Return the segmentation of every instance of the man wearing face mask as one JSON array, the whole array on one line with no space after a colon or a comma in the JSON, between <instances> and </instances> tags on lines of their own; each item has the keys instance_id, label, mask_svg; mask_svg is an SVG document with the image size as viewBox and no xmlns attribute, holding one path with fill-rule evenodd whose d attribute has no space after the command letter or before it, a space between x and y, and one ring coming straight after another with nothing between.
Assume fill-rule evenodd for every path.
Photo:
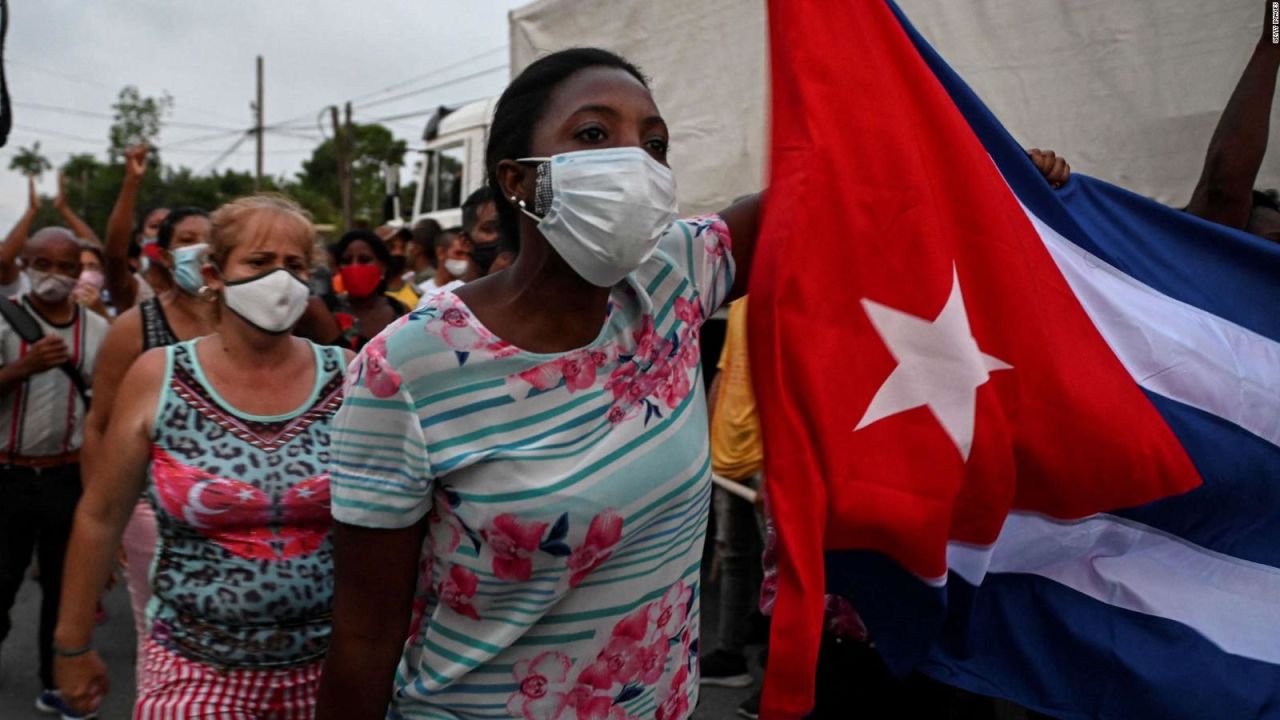
<instances>
[{"instance_id":1,"label":"man wearing face mask","mask_svg":"<svg viewBox=\"0 0 1280 720\"><path fill-rule=\"evenodd\" d=\"M0 318L0 466L0 587L0 642L10 631L9 611L35 550L39 562L42 597L38 634L39 672L45 690L36 703L41 709L63 711L62 699L53 691L51 640L58 610L64 558L76 504L80 496L80 452L86 401L69 373L77 373L87 386L109 324L102 317L77 305L71 294L81 272L80 244L68 229L48 227L32 235L23 252L32 290L15 301L37 322L45 337L34 343L26 343L10 323Z\"/></svg>"},{"instance_id":2,"label":"man wearing face mask","mask_svg":"<svg viewBox=\"0 0 1280 720\"><path fill-rule=\"evenodd\" d=\"M455 227L443 231L436 236L433 248L435 259L435 271L433 276L420 286L422 297L418 304L424 303L429 296L445 291L451 291L461 286L474 271L469 252L460 227Z\"/></svg>"}]
</instances>

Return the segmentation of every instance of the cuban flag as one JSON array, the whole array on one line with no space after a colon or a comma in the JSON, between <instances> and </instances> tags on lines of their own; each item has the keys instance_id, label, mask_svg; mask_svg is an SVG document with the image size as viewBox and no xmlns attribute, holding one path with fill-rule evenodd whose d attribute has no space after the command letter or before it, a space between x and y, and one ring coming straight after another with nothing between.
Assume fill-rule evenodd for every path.
<instances>
[{"instance_id":1,"label":"cuban flag","mask_svg":"<svg viewBox=\"0 0 1280 720\"><path fill-rule=\"evenodd\" d=\"M802 717L810 705L825 591L849 597L892 669L921 670L945 682L1070 718L1280 718L1280 246L1211 224L1078 173L1057 192L1042 179L1021 148L890 2L773 0L769 4L772 74L771 187L753 272L749 343L766 444L766 478L779 533L779 587L763 704L764 718Z\"/></svg>"}]
</instances>

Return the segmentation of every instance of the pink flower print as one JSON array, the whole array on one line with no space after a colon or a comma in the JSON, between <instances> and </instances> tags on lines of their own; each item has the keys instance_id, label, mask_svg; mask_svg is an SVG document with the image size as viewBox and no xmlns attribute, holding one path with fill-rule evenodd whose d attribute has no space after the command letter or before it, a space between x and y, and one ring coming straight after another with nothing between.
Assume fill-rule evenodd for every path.
<instances>
[{"instance_id":1,"label":"pink flower print","mask_svg":"<svg viewBox=\"0 0 1280 720\"><path fill-rule=\"evenodd\" d=\"M456 551L461 542L463 532L459 522L451 512L446 512L442 515L438 510L438 504L429 517L429 531L431 535L434 549L438 555L448 555Z\"/></svg>"},{"instance_id":2,"label":"pink flower print","mask_svg":"<svg viewBox=\"0 0 1280 720\"><path fill-rule=\"evenodd\" d=\"M593 685L587 684L579 680L579 684L572 688L565 696L565 709L573 709L573 715L563 715L557 720L568 720L572 718L579 720L611 720L615 719L613 700L611 695L597 693Z\"/></svg>"},{"instance_id":3,"label":"pink flower print","mask_svg":"<svg viewBox=\"0 0 1280 720\"><path fill-rule=\"evenodd\" d=\"M661 702L656 711L655 716L656 720L683 720L689 712L688 695L685 685L688 679L688 663L681 663L671 681L670 694Z\"/></svg>"},{"instance_id":4,"label":"pink flower print","mask_svg":"<svg viewBox=\"0 0 1280 720\"><path fill-rule=\"evenodd\" d=\"M702 311L700 305L694 303L683 297L677 297L674 302L674 312L676 317L684 323L691 326L697 326L701 324L702 320Z\"/></svg>"},{"instance_id":5,"label":"pink flower print","mask_svg":"<svg viewBox=\"0 0 1280 720\"><path fill-rule=\"evenodd\" d=\"M731 238L727 224L718 216L709 216L703 221L710 221L710 227L703 235L704 245L709 255L719 258L731 252L732 246Z\"/></svg>"},{"instance_id":6,"label":"pink flower print","mask_svg":"<svg viewBox=\"0 0 1280 720\"><path fill-rule=\"evenodd\" d=\"M638 653L639 657L638 661L637 680L644 685L652 685L658 682L663 671L669 644L665 638L659 637L650 645L639 648Z\"/></svg>"},{"instance_id":7,"label":"pink flower print","mask_svg":"<svg viewBox=\"0 0 1280 720\"><path fill-rule=\"evenodd\" d=\"M537 390L547 390L557 385L563 376L558 361L551 361L518 373L517 377Z\"/></svg>"},{"instance_id":8,"label":"pink flower print","mask_svg":"<svg viewBox=\"0 0 1280 720\"><path fill-rule=\"evenodd\" d=\"M570 554L567 560L567 566L572 571L569 582L569 587L577 587L585 578L591 572L610 557L622 536L623 519L617 513L610 509L595 516L590 523L586 536L582 544Z\"/></svg>"},{"instance_id":9,"label":"pink flower print","mask_svg":"<svg viewBox=\"0 0 1280 720\"><path fill-rule=\"evenodd\" d=\"M651 360L656 349L659 340L654 327L653 318L646 314L642 319L640 327L633 332L633 338L636 344L634 355L637 362L643 363Z\"/></svg>"},{"instance_id":10,"label":"pink flower print","mask_svg":"<svg viewBox=\"0 0 1280 720\"><path fill-rule=\"evenodd\" d=\"M642 407L635 405L616 405L611 407L607 415L607 419L610 424L616 425L638 416Z\"/></svg>"},{"instance_id":11,"label":"pink flower print","mask_svg":"<svg viewBox=\"0 0 1280 720\"><path fill-rule=\"evenodd\" d=\"M365 362L365 385L374 396L380 398L390 397L399 391L402 380L400 374L391 366L386 357L386 333L379 335L367 344L364 350Z\"/></svg>"},{"instance_id":12,"label":"pink flower print","mask_svg":"<svg viewBox=\"0 0 1280 720\"><path fill-rule=\"evenodd\" d=\"M616 624L611 633L612 637L624 639L638 644L643 642L648 637L651 626L651 620L657 616L652 602L637 609Z\"/></svg>"},{"instance_id":13,"label":"pink flower print","mask_svg":"<svg viewBox=\"0 0 1280 720\"><path fill-rule=\"evenodd\" d=\"M616 368L611 374L610 379L606 382L605 389L613 394L614 399L617 400L626 395L638 371L637 366L631 363L627 363Z\"/></svg>"},{"instance_id":14,"label":"pink flower print","mask_svg":"<svg viewBox=\"0 0 1280 720\"><path fill-rule=\"evenodd\" d=\"M571 353L557 362L560 374L565 378L567 388L570 393L589 388L595 384L597 368L589 353L583 350Z\"/></svg>"},{"instance_id":15,"label":"pink flower print","mask_svg":"<svg viewBox=\"0 0 1280 720\"><path fill-rule=\"evenodd\" d=\"M669 588L662 598L656 601L656 615L654 621L660 635L668 639L676 637L684 627L687 617L689 602L692 596L692 589L680 581Z\"/></svg>"},{"instance_id":16,"label":"pink flower print","mask_svg":"<svg viewBox=\"0 0 1280 720\"><path fill-rule=\"evenodd\" d=\"M513 514L503 514L494 518L490 527L481 530L481 535L493 551L493 572L500 580L527 581L532 574L532 562L529 555L536 550L549 524L542 522L523 522Z\"/></svg>"},{"instance_id":17,"label":"pink flower print","mask_svg":"<svg viewBox=\"0 0 1280 720\"><path fill-rule=\"evenodd\" d=\"M513 666L513 675L518 687L508 700L507 709L511 716L528 720L555 720L566 707L567 697L562 688L568 677L571 662L567 656L558 652L545 652L530 660L520 660Z\"/></svg>"},{"instance_id":18,"label":"pink flower print","mask_svg":"<svg viewBox=\"0 0 1280 720\"><path fill-rule=\"evenodd\" d=\"M439 316L426 321L425 328L428 333L439 336L454 351L469 352L485 348L489 341L479 333L470 321L471 317L469 312L455 303L442 303Z\"/></svg>"},{"instance_id":19,"label":"pink flower print","mask_svg":"<svg viewBox=\"0 0 1280 720\"><path fill-rule=\"evenodd\" d=\"M596 661L583 670L578 679L579 684L590 685L599 690L608 691L616 684L626 684L638 675L642 667L644 648L627 638L613 637L597 657Z\"/></svg>"},{"instance_id":20,"label":"pink flower print","mask_svg":"<svg viewBox=\"0 0 1280 720\"><path fill-rule=\"evenodd\" d=\"M606 345L605 347L592 349L584 351L593 365L599 370L604 368L608 365L616 360L616 351L612 345Z\"/></svg>"},{"instance_id":21,"label":"pink flower print","mask_svg":"<svg viewBox=\"0 0 1280 720\"><path fill-rule=\"evenodd\" d=\"M475 620L480 620L480 616L470 602L478 587L478 578L473 572L461 566L455 565L450 568L449 576L440 585L439 596L441 601L457 613Z\"/></svg>"},{"instance_id":22,"label":"pink flower print","mask_svg":"<svg viewBox=\"0 0 1280 720\"><path fill-rule=\"evenodd\" d=\"M665 403L669 409L675 409L689 393L691 388L687 370L679 363L663 367L666 371L665 376L655 389L657 397Z\"/></svg>"}]
</instances>

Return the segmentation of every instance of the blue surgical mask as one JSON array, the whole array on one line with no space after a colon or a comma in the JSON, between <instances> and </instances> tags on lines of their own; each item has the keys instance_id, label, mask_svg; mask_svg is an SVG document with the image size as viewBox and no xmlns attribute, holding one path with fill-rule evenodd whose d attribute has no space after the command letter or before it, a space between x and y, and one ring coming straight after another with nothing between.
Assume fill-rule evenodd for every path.
<instances>
[{"instance_id":1,"label":"blue surgical mask","mask_svg":"<svg viewBox=\"0 0 1280 720\"><path fill-rule=\"evenodd\" d=\"M177 286L190 295L195 295L204 284L201 269L207 257L208 246L205 242L194 245L178 248L172 251L172 256L174 261L173 276Z\"/></svg>"}]
</instances>

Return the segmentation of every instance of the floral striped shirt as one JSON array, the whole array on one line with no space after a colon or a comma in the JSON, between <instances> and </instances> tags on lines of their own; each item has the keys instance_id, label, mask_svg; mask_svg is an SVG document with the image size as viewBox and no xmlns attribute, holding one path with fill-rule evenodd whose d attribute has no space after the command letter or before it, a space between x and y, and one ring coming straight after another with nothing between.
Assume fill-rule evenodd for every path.
<instances>
[{"instance_id":1,"label":"floral striped shirt","mask_svg":"<svg viewBox=\"0 0 1280 720\"><path fill-rule=\"evenodd\" d=\"M597 339L582 349L555 355L527 353L490 334L456 295L443 291L369 343L349 371L346 400L333 425L332 513L340 522L370 527L400 528L428 518L411 630L396 676L389 718L685 719L697 700L698 569L710 494L710 460L698 340L701 323L725 300L734 276L727 228L718 216L674 222L651 259L612 290L606 320Z\"/></svg>"}]
</instances>

